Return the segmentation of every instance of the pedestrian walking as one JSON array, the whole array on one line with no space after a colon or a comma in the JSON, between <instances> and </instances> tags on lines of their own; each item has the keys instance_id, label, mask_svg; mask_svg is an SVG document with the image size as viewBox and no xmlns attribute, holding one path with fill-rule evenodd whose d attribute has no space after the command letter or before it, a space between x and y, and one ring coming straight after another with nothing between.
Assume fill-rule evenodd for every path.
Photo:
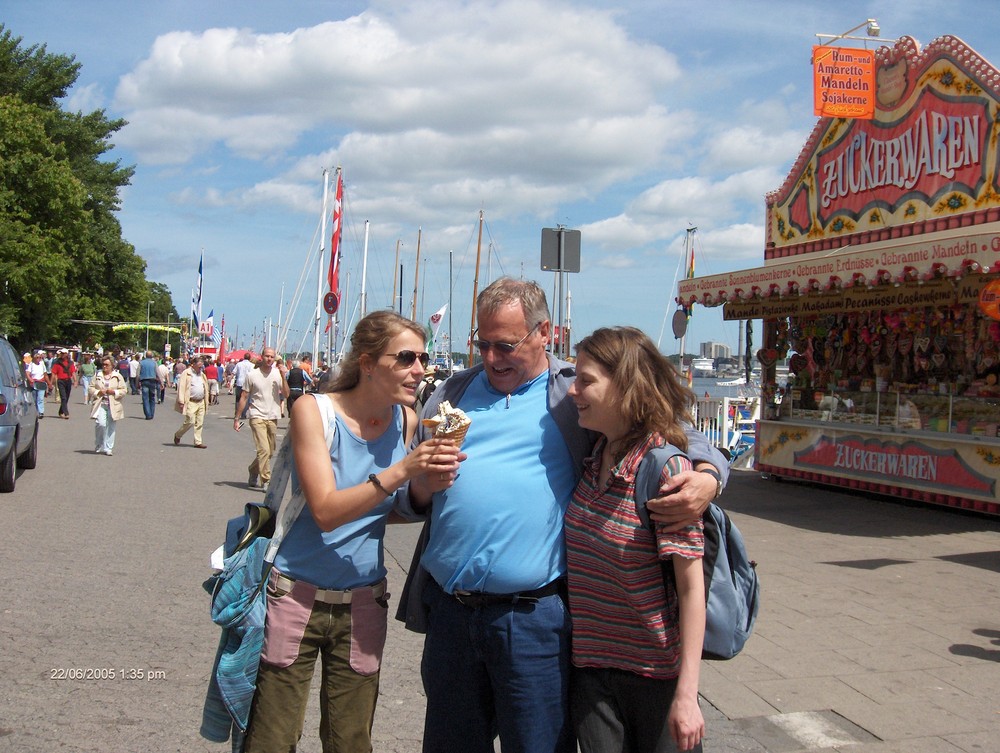
<instances>
[{"instance_id":1,"label":"pedestrian walking","mask_svg":"<svg viewBox=\"0 0 1000 753\"><path fill-rule=\"evenodd\" d=\"M209 388L208 381L203 372L203 361L199 355L191 359L191 364L181 375L179 380L175 405L175 410L183 414L184 418L181 426L173 436L173 442L175 446L180 444L181 439L188 430L193 429L194 433L194 447L204 450L207 446L203 443L202 431L207 408L207 401L209 394Z\"/></svg>"},{"instance_id":2,"label":"pedestrian walking","mask_svg":"<svg viewBox=\"0 0 1000 753\"><path fill-rule=\"evenodd\" d=\"M95 452L99 454L112 455L115 442L117 421L124 418L123 398L128 392L128 385L116 367L115 361L110 355L101 357L101 371L95 374L88 390L88 396L93 406L91 416L96 421L95 430Z\"/></svg>"},{"instance_id":3,"label":"pedestrian walking","mask_svg":"<svg viewBox=\"0 0 1000 753\"><path fill-rule=\"evenodd\" d=\"M270 460L276 449L277 422L281 415L281 400L289 395L284 366L275 367L276 353L273 348L263 348L261 361L257 368L247 374L234 417L234 429L239 432L242 427L241 417L246 410L256 451L255 457L248 469L248 485L253 488L259 485L265 489L270 479Z\"/></svg>"},{"instance_id":4,"label":"pedestrian walking","mask_svg":"<svg viewBox=\"0 0 1000 753\"><path fill-rule=\"evenodd\" d=\"M138 378L140 383L141 392L144 415L146 420L153 420L158 399L159 387L159 381L157 373L157 364L152 351L147 350L139 364Z\"/></svg>"},{"instance_id":5,"label":"pedestrian walking","mask_svg":"<svg viewBox=\"0 0 1000 753\"><path fill-rule=\"evenodd\" d=\"M312 385L313 381L310 375L301 366L301 361L297 360L292 360L292 367L288 372L286 379L289 387L289 396L287 402L287 407L288 415L291 416L292 409L296 400L304 394L308 386Z\"/></svg>"},{"instance_id":6,"label":"pedestrian walking","mask_svg":"<svg viewBox=\"0 0 1000 753\"><path fill-rule=\"evenodd\" d=\"M236 364L235 359L229 359L224 368L224 384L228 394L233 395L233 385L235 374Z\"/></svg>"},{"instance_id":7,"label":"pedestrian walking","mask_svg":"<svg viewBox=\"0 0 1000 753\"><path fill-rule=\"evenodd\" d=\"M34 354L31 363L26 366L26 374L34 393L36 407L39 419L44 418L46 394L49 388L49 383L44 362L44 351L38 349Z\"/></svg>"},{"instance_id":8,"label":"pedestrian walking","mask_svg":"<svg viewBox=\"0 0 1000 753\"><path fill-rule=\"evenodd\" d=\"M141 386L139 377L140 361L140 356L138 353L134 353L128 363L130 387L132 395L138 395L141 391Z\"/></svg>"},{"instance_id":9,"label":"pedestrian walking","mask_svg":"<svg viewBox=\"0 0 1000 753\"><path fill-rule=\"evenodd\" d=\"M246 377L254 368L254 364L251 359L251 355L248 351L234 368L234 378L235 402L237 406L240 404L245 387ZM239 419L246 419L246 404L244 401L244 407L243 412L237 414Z\"/></svg>"},{"instance_id":10,"label":"pedestrian walking","mask_svg":"<svg viewBox=\"0 0 1000 753\"><path fill-rule=\"evenodd\" d=\"M83 400L85 404L89 401L89 389L90 383L97 371L97 364L94 363L93 355L89 352L82 355L82 361L77 368L79 384L83 392Z\"/></svg>"},{"instance_id":11,"label":"pedestrian walking","mask_svg":"<svg viewBox=\"0 0 1000 753\"><path fill-rule=\"evenodd\" d=\"M184 361L182 357L178 357L173 365L172 385L174 389L177 389L180 377L188 367L188 364Z\"/></svg>"},{"instance_id":12,"label":"pedestrian walking","mask_svg":"<svg viewBox=\"0 0 1000 753\"><path fill-rule=\"evenodd\" d=\"M166 389L167 385L170 380L170 368L167 359L161 359L156 369L158 384L158 404L164 403Z\"/></svg>"},{"instance_id":13,"label":"pedestrian walking","mask_svg":"<svg viewBox=\"0 0 1000 753\"><path fill-rule=\"evenodd\" d=\"M75 365L70 357L68 350L60 349L52 363L51 368L52 377L56 384L60 402L58 416L64 419L69 419L68 405L76 370Z\"/></svg>"},{"instance_id":14,"label":"pedestrian walking","mask_svg":"<svg viewBox=\"0 0 1000 753\"><path fill-rule=\"evenodd\" d=\"M213 405L218 404L219 386L219 368L215 362L211 357L207 357L204 369L205 375L209 382L209 405Z\"/></svg>"}]
</instances>

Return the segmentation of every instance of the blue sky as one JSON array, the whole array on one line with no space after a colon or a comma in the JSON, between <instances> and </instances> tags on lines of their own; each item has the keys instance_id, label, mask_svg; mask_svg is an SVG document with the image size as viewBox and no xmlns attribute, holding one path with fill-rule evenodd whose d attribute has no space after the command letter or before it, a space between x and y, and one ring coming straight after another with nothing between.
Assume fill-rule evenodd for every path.
<instances>
[{"instance_id":1,"label":"blue sky","mask_svg":"<svg viewBox=\"0 0 1000 753\"><path fill-rule=\"evenodd\" d=\"M664 0L513 0L509 2L256 0L117 2L110 0L6 0L0 20L25 43L76 56L83 70L66 106L87 111L99 108L130 123L116 135L113 156L137 168L119 214L125 236L147 263L147 276L171 288L178 311L186 314L202 249L205 256L203 315L226 316L227 333L245 336L282 317L290 325L289 350L305 340L316 290L315 270L303 271L319 243L323 170L343 166L345 187L342 285L350 282L344 317L356 316L365 220L369 221L368 310L390 306L398 246L403 267L403 312L410 313L419 230L418 318L424 321L451 297L453 341L462 350L469 328L479 211L486 217L479 288L501 273L535 279L553 296L553 275L539 270L540 229L560 224L582 231L581 273L568 275L574 340L603 325L629 324L643 328L670 354L678 350L669 327L687 227L696 226L696 270L699 276L759 265L763 257L764 195L779 187L813 127L810 54L817 33L836 34L876 17L886 38L910 35L924 45L945 33L957 36L1000 66L1000 4L978 0L856 2L717 0L711 3ZM711 339L736 347L737 324L721 322L721 310L696 307L686 350ZM301 278L304 298L293 310L290 302Z\"/></svg>"}]
</instances>

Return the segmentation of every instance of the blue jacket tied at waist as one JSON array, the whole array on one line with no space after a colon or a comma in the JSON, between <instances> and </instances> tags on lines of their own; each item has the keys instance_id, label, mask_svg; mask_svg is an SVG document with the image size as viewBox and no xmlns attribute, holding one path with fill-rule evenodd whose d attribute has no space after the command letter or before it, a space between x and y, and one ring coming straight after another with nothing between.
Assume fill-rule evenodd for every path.
<instances>
[{"instance_id":1,"label":"blue jacket tied at waist","mask_svg":"<svg viewBox=\"0 0 1000 753\"><path fill-rule=\"evenodd\" d=\"M203 712L201 735L215 742L225 742L232 733L234 751L241 750L248 723L263 642L266 608L265 568L264 554L271 539L259 537L246 547L225 560L225 570L206 584L213 592L211 611L213 621L223 628Z\"/></svg>"}]
</instances>

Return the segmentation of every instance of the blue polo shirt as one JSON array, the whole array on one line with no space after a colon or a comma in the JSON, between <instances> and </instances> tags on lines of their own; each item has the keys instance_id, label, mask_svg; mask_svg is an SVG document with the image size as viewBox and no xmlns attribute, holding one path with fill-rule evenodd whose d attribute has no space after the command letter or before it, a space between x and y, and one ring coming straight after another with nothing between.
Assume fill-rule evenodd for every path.
<instances>
[{"instance_id":1,"label":"blue polo shirt","mask_svg":"<svg viewBox=\"0 0 1000 753\"><path fill-rule=\"evenodd\" d=\"M563 538L563 518L576 483L572 459L562 435L547 409L547 384L549 375L547 371L509 395L494 390L483 372L472 381L458 405L473 421L461 450L468 455L452 488L433 496L431 536L421 564L449 594L457 589L493 593L514 593L538 588L565 574L565 552Z\"/></svg>"}]
</instances>

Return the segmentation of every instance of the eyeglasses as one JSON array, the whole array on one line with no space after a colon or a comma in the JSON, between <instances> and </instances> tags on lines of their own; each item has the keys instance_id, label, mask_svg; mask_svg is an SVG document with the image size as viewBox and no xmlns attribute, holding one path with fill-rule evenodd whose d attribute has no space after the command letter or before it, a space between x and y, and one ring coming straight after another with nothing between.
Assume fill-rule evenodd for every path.
<instances>
[{"instance_id":1,"label":"eyeglasses","mask_svg":"<svg viewBox=\"0 0 1000 753\"><path fill-rule=\"evenodd\" d=\"M487 340L479 339L473 340L473 345L481 352L487 351L491 348L495 348L500 353L504 355L510 355L514 353L521 344L539 328L541 321L532 327L525 336L521 338L518 342L513 344L501 342L492 342Z\"/></svg>"},{"instance_id":2,"label":"eyeglasses","mask_svg":"<svg viewBox=\"0 0 1000 753\"><path fill-rule=\"evenodd\" d=\"M429 353L425 352L418 353L411 350L402 350L396 353L386 353L385 356L394 357L398 365L405 368L411 367L418 359L425 370L429 363L430 357Z\"/></svg>"}]
</instances>

